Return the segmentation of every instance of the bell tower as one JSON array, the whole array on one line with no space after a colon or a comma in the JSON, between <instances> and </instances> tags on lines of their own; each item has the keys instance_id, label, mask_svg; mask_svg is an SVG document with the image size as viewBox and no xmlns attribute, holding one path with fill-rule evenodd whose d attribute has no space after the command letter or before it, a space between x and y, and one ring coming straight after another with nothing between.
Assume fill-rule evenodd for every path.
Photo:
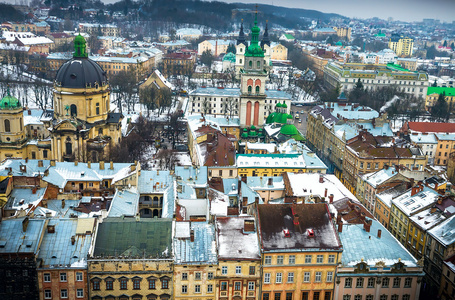
<instances>
[{"instance_id":1,"label":"bell tower","mask_svg":"<svg viewBox=\"0 0 455 300\"><path fill-rule=\"evenodd\" d=\"M3 144L17 145L22 143L26 141L26 137L24 125L23 120L23 109L21 105L19 100L11 95L8 86L7 91L7 95L1 99L0 104L0 143Z\"/></svg>"},{"instance_id":2,"label":"bell tower","mask_svg":"<svg viewBox=\"0 0 455 300\"><path fill-rule=\"evenodd\" d=\"M244 64L243 69L240 70L241 81L240 112L240 127L261 126L264 124L264 106L266 97L265 90L265 85L267 78L267 72L265 67L264 52L259 43L259 36L260 30L257 24L257 10L256 12L254 24L251 30L251 40L250 45L246 49L244 57Z\"/></svg>"}]
</instances>

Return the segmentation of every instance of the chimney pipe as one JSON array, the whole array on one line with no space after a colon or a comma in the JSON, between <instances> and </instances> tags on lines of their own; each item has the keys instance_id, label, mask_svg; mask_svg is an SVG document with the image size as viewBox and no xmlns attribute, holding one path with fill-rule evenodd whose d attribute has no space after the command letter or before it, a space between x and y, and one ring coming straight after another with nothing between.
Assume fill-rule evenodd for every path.
<instances>
[{"instance_id":1,"label":"chimney pipe","mask_svg":"<svg viewBox=\"0 0 455 300\"><path fill-rule=\"evenodd\" d=\"M273 178L268 178L268 185L271 186L273 185Z\"/></svg>"},{"instance_id":2,"label":"chimney pipe","mask_svg":"<svg viewBox=\"0 0 455 300\"><path fill-rule=\"evenodd\" d=\"M65 208L65 199L62 199L61 203L61 207L64 208Z\"/></svg>"},{"instance_id":3,"label":"chimney pipe","mask_svg":"<svg viewBox=\"0 0 455 300\"><path fill-rule=\"evenodd\" d=\"M335 195L331 194L329 196L329 203L332 204L333 204L333 200L334 196Z\"/></svg>"},{"instance_id":4,"label":"chimney pipe","mask_svg":"<svg viewBox=\"0 0 455 300\"><path fill-rule=\"evenodd\" d=\"M91 166L91 162L89 161L87 161L87 168L89 168L90 170Z\"/></svg>"},{"instance_id":5,"label":"chimney pipe","mask_svg":"<svg viewBox=\"0 0 455 300\"><path fill-rule=\"evenodd\" d=\"M78 161L76 159L74 162L75 167L76 166L78 165Z\"/></svg>"},{"instance_id":6,"label":"chimney pipe","mask_svg":"<svg viewBox=\"0 0 455 300\"><path fill-rule=\"evenodd\" d=\"M442 205L443 197L439 196L438 195L437 203L438 205Z\"/></svg>"},{"instance_id":7,"label":"chimney pipe","mask_svg":"<svg viewBox=\"0 0 455 300\"><path fill-rule=\"evenodd\" d=\"M341 233L342 233L343 226L343 222L339 222L338 225L338 232Z\"/></svg>"},{"instance_id":8,"label":"chimney pipe","mask_svg":"<svg viewBox=\"0 0 455 300\"><path fill-rule=\"evenodd\" d=\"M99 164L99 168L100 170L104 170L105 165L104 167L104 161L100 161Z\"/></svg>"},{"instance_id":9,"label":"chimney pipe","mask_svg":"<svg viewBox=\"0 0 455 300\"><path fill-rule=\"evenodd\" d=\"M114 161L110 161L110 169L113 170L114 169L113 162Z\"/></svg>"},{"instance_id":10,"label":"chimney pipe","mask_svg":"<svg viewBox=\"0 0 455 300\"><path fill-rule=\"evenodd\" d=\"M26 216L22 222L22 228L23 232L26 232L29 222L29 218L27 215L27 218Z\"/></svg>"},{"instance_id":11,"label":"chimney pipe","mask_svg":"<svg viewBox=\"0 0 455 300\"><path fill-rule=\"evenodd\" d=\"M194 230L191 229L190 234L190 241L193 242L194 242Z\"/></svg>"},{"instance_id":12,"label":"chimney pipe","mask_svg":"<svg viewBox=\"0 0 455 300\"><path fill-rule=\"evenodd\" d=\"M324 195L324 197L327 197L328 190L329 189L325 188Z\"/></svg>"},{"instance_id":13,"label":"chimney pipe","mask_svg":"<svg viewBox=\"0 0 455 300\"><path fill-rule=\"evenodd\" d=\"M377 236L379 238L381 238L382 233L381 229L378 229Z\"/></svg>"},{"instance_id":14,"label":"chimney pipe","mask_svg":"<svg viewBox=\"0 0 455 300\"><path fill-rule=\"evenodd\" d=\"M323 176L324 175L320 174L319 179L319 183L323 183L324 181Z\"/></svg>"},{"instance_id":15,"label":"chimney pipe","mask_svg":"<svg viewBox=\"0 0 455 300\"><path fill-rule=\"evenodd\" d=\"M74 245L75 243L75 236L72 236L71 239L71 244Z\"/></svg>"},{"instance_id":16,"label":"chimney pipe","mask_svg":"<svg viewBox=\"0 0 455 300\"><path fill-rule=\"evenodd\" d=\"M364 223L364 228L366 232L370 232L370 229L372 222L371 220L365 220Z\"/></svg>"}]
</instances>

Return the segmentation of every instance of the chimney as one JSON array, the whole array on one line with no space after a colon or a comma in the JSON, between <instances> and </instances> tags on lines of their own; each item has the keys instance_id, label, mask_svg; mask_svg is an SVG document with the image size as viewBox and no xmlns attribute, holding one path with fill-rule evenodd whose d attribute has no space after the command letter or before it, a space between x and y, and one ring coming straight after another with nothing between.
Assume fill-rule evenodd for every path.
<instances>
[{"instance_id":1,"label":"chimney","mask_svg":"<svg viewBox=\"0 0 455 300\"><path fill-rule=\"evenodd\" d=\"M413 186L411 190L411 196L413 196L419 192L419 186L417 185L415 186Z\"/></svg>"},{"instance_id":2,"label":"chimney","mask_svg":"<svg viewBox=\"0 0 455 300\"><path fill-rule=\"evenodd\" d=\"M325 188L324 195L324 197L327 197L328 190L329 189Z\"/></svg>"},{"instance_id":3,"label":"chimney","mask_svg":"<svg viewBox=\"0 0 455 300\"><path fill-rule=\"evenodd\" d=\"M99 168L100 170L104 170L104 161L100 161L99 164Z\"/></svg>"},{"instance_id":4,"label":"chimney","mask_svg":"<svg viewBox=\"0 0 455 300\"><path fill-rule=\"evenodd\" d=\"M250 219L245 219L244 222L244 232L254 232L255 230L254 224L254 220Z\"/></svg>"},{"instance_id":5,"label":"chimney","mask_svg":"<svg viewBox=\"0 0 455 300\"><path fill-rule=\"evenodd\" d=\"M268 184L269 186L273 186L273 178L269 177L271 178L268 178Z\"/></svg>"},{"instance_id":6,"label":"chimney","mask_svg":"<svg viewBox=\"0 0 455 300\"><path fill-rule=\"evenodd\" d=\"M443 197L442 196L438 196L437 203L438 205L442 205Z\"/></svg>"},{"instance_id":7,"label":"chimney","mask_svg":"<svg viewBox=\"0 0 455 300\"><path fill-rule=\"evenodd\" d=\"M38 160L38 167L43 167L43 160Z\"/></svg>"},{"instance_id":8,"label":"chimney","mask_svg":"<svg viewBox=\"0 0 455 300\"><path fill-rule=\"evenodd\" d=\"M48 225L47 228L47 232L50 233L55 233L55 225Z\"/></svg>"},{"instance_id":9,"label":"chimney","mask_svg":"<svg viewBox=\"0 0 455 300\"><path fill-rule=\"evenodd\" d=\"M46 168L45 172L44 170L44 176L48 176L49 174L49 168Z\"/></svg>"},{"instance_id":10,"label":"chimney","mask_svg":"<svg viewBox=\"0 0 455 300\"><path fill-rule=\"evenodd\" d=\"M36 194L37 188L38 187L33 187L32 192L32 194Z\"/></svg>"},{"instance_id":11,"label":"chimney","mask_svg":"<svg viewBox=\"0 0 455 300\"><path fill-rule=\"evenodd\" d=\"M31 110L29 108L28 113L28 115L31 115Z\"/></svg>"},{"instance_id":12,"label":"chimney","mask_svg":"<svg viewBox=\"0 0 455 300\"><path fill-rule=\"evenodd\" d=\"M25 158L25 163L28 163L28 157Z\"/></svg>"},{"instance_id":13,"label":"chimney","mask_svg":"<svg viewBox=\"0 0 455 300\"><path fill-rule=\"evenodd\" d=\"M337 213L336 223L338 224L339 223L342 221L341 214L339 213Z\"/></svg>"},{"instance_id":14,"label":"chimney","mask_svg":"<svg viewBox=\"0 0 455 300\"><path fill-rule=\"evenodd\" d=\"M190 234L190 241L193 242L194 242L194 230L191 229Z\"/></svg>"},{"instance_id":15,"label":"chimney","mask_svg":"<svg viewBox=\"0 0 455 300\"><path fill-rule=\"evenodd\" d=\"M75 167L76 166L78 166L78 161L76 159L74 162Z\"/></svg>"},{"instance_id":16,"label":"chimney","mask_svg":"<svg viewBox=\"0 0 455 300\"><path fill-rule=\"evenodd\" d=\"M379 238L381 238L382 233L381 229L378 229L377 236Z\"/></svg>"},{"instance_id":17,"label":"chimney","mask_svg":"<svg viewBox=\"0 0 455 300\"><path fill-rule=\"evenodd\" d=\"M89 161L87 161L87 168L89 168L90 170L91 166L91 162Z\"/></svg>"},{"instance_id":18,"label":"chimney","mask_svg":"<svg viewBox=\"0 0 455 300\"><path fill-rule=\"evenodd\" d=\"M343 226L343 222L339 222L338 225L338 232L341 233L342 233Z\"/></svg>"},{"instance_id":19,"label":"chimney","mask_svg":"<svg viewBox=\"0 0 455 300\"><path fill-rule=\"evenodd\" d=\"M110 169L113 170L114 168L113 161L110 161Z\"/></svg>"},{"instance_id":20,"label":"chimney","mask_svg":"<svg viewBox=\"0 0 455 300\"><path fill-rule=\"evenodd\" d=\"M56 160L50 160L50 165L55 167L56 165Z\"/></svg>"},{"instance_id":21,"label":"chimney","mask_svg":"<svg viewBox=\"0 0 455 300\"><path fill-rule=\"evenodd\" d=\"M299 224L299 216L298 214L294 214L293 217L293 224L296 226L300 225Z\"/></svg>"},{"instance_id":22,"label":"chimney","mask_svg":"<svg viewBox=\"0 0 455 300\"><path fill-rule=\"evenodd\" d=\"M385 171L386 169L387 171L389 167L386 163L384 166Z\"/></svg>"},{"instance_id":23,"label":"chimney","mask_svg":"<svg viewBox=\"0 0 455 300\"><path fill-rule=\"evenodd\" d=\"M26 165L20 165L20 171L23 173L27 172L26 171Z\"/></svg>"},{"instance_id":24,"label":"chimney","mask_svg":"<svg viewBox=\"0 0 455 300\"><path fill-rule=\"evenodd\" d=\"M22 222L22 228L23 232L26 232L29 222L29 218L27 215L27 218L26 216Z\"/></svg>"},{"instance_id":25,"label":"chimney","mask_svg":"<svg viewBox=\"0 0 455 300\"><path fill-rule=\"evenodd\" d=\"M65 208L65 199L62 199L61 203L61 207L64 208Z\"/></svg>"},{"instance_id":26,"label":"chimney","mask_svg":"<svg viewBox=\"0 0 455 300\"><path fill-rule=\"evenodd\" d=\"M323 183L324 181L323 175L321 174L320 173L319 179L319 183Z\"/></svg>"},{"instance_id":27,"label":"chimney","mask_svg":"<svg viewBox=\"0 0 455 300\"><path fill-rule=\"evenodd\" d=\"M333 204L333 200L334 196L335 195L331 194L329 196L329 203L332 204Z\"/></svg>"},{"instance_id":28,"label":"chimney","mask_svg":"<svg viewBox=\"0 0 455 300\"><path fill-rule=\"evenodd\" d=\"M72 236L71 239L71 244L74 245L75 243L75 236Z\"/></svg>"},{"instance_id":29,"label":"chimney","mask_svg":"<svg viewBox=\"0 0 455 300\"><path fill-rule=\"evenodd\" d=\"M365 220L364 223L364 228L366 232L370 232L370 228L372 224L372 221L370 220Z\"/></svg>"},{"instance_id":30,"label":"chimney","mask_svg":"<svg viewBox=\"0 0 455 300\"><path fill-rule=\"evenodd\" d=\"M242 182L247 183L247 177L246 176L242 176L241 179Z\"/></svg>"},{"instance_id":31,"label":"chimney","mask_svg":"<svg viewBox=\"0 0 455 300\"><path fill-rule=\"evenodd\" d=\"M437 207L433 207L430 209L430 213L432 214L436 212L437 211Z\"/></svg>"}]
</instances>

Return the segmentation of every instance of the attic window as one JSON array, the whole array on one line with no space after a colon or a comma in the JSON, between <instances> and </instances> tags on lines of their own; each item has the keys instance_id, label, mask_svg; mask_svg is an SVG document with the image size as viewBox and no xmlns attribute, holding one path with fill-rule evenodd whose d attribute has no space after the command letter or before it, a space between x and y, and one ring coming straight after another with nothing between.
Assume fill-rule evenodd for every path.
<instances>
[{"instance_id":1,"label":"attic window","mask_svg":"<svg viewBox=\"0 0 455 300\"><path fill-rule=\"evenodd\" d=\"M289 230L290 229L283 229L284 237L289 238L291 237Z\"/></svg>"},{"instance_id":2,"label":"attic window","mask_svg":"<svg viewBox=\"0 0 455 300\"><path fill-rule=\"evenodd\" d=\"M3 240L1 241L0 242L0 248L4 248L7 242L8 241Z\"/></svg>"},{"instance_id":3,"label":"attic window","mask_svg":"<svg viewBox=\"0 0 455 300\"><path fill-rule=\"evenodd\" d=\"M310 237L314 237L314 230L312 229L308 229L307 232L307 236Z\"/></svg>"},{"instance_id":4,"label":"attic window","mask_svg":"<svg viewBox=\"0 0 455 300\"><path fill-rule=\"evenodd\" d=\"M47 228L48 233L54 233L55 231L55 225L48 225Z\"/></svg>"}]
</instances>

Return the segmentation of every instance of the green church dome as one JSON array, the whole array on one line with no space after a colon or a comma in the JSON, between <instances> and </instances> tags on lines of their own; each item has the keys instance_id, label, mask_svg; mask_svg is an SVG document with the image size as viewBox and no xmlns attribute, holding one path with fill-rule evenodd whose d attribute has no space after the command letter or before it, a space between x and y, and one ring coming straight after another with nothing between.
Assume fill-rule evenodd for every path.
<instances>
[{"instance_id":1,"label":"green church dome","mask_svg":"<svg viewBox=\"0 0 455 300\"><path fill-rule=\"evenodd\" d=\"M282 106L283 108L287 108L287 105L283 102Z\"/></svg>"},{"instance_id":2,"label":"green church dome","mask_svg":"<svg viewBox=\"0 0 455 300\"><path fill-rule=\"evenodd\" d=\"M274 121L274 119L277 114L278 113L274 112L270 114L266 119L266 124L272 124Z\"/></svg>"},{"instance_id":3,"label":"green church dome","mask_svg":"<svg viewBox=\"0 0 455 300\"><path fill-rule=\"evenodd\" d=\"M299 133L296 127L292 124L288 124L283 126L282 126L280 130L280 133L284 135L288 135L290 136L299 134Z\"/></svg>"},{"instance_id":4,"label":"green church dome","mask_svg":"<svg viewBox=\"0 0 455 300\"><path fill-rule=\"evenodd\" d=\"M278 102L275 107L277 108L281 108L282 106L283 105L279 102Z\"/></svg>"},{"instance_id":5,"label":"green church dome","mask_svg":"<svg viewBox=\"0 0 455 300\"><path fill-rule=\"evenodd\" d=\"M15 109L21 107L20 101L16 98L12 96L11 95L8 87L7 91L7 95L0 100L0 109Z\"/></svg>"}]
</instances>

